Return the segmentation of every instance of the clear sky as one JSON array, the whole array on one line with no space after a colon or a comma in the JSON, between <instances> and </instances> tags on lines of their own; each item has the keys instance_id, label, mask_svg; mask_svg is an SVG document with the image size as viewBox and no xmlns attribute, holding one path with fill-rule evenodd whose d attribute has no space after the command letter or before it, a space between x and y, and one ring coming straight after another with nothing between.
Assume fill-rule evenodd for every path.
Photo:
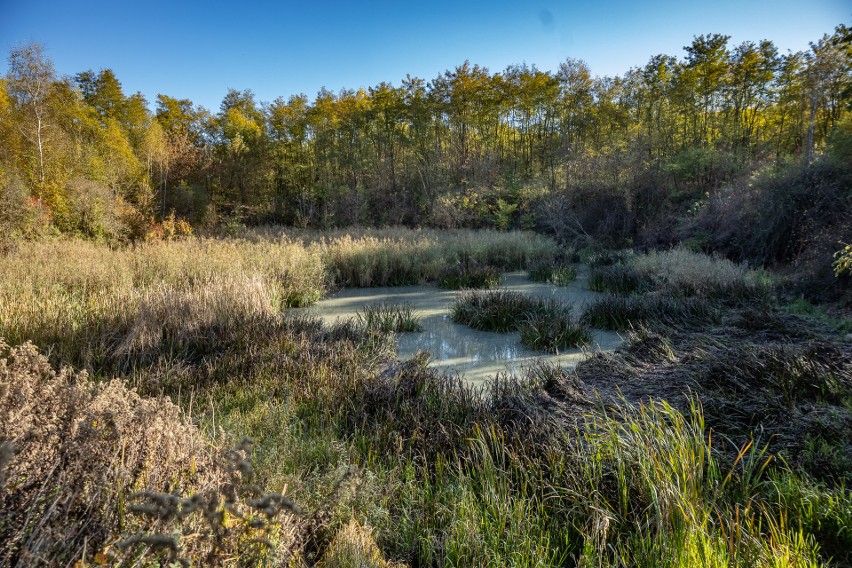
<instances>
[{"instance_id":1,"label":"clear sky","mask_svg":"<svg viewBox=\"0 0 852 568\"><path fill-rule=\"evenodd\" d=\"M251 2L209 0L129 2L125 0L89 1L0 0L0 44L4 51L0 74L6 74L8 49L23 42L36 41L44 44L59 73L72 75L87 69L113 68L127 95L140 90L151 103L158 93L191 100L216 111L228 88L253 90L261 102L302 92L312 98L323 85L332 90L373 86L385 80L396 85L408 74L429 80L467 60L498 72L510 64L527 63L552 71L567 57L585 59L595 75L621 74L660 53L683 57L683 48L697 35L717 32L731 36L731 45L748 40L771 39L782 52L802 50L841 23L852 24L851 0L649 0L436 1L430 2L395 1Z\"/></svg>"}]
</instances>

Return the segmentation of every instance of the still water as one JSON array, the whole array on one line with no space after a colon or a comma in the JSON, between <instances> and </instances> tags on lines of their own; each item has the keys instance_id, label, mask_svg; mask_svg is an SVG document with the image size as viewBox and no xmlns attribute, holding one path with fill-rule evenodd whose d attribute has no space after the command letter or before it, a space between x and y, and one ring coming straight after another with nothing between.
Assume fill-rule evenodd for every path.
<instances>
[{"instance_id":1,"label":"still water","mask_svg":"<svg viewBox=\"0 0 852 568\"><path fill-rule=\"evenodd\" d=\"M555 355L530 350L522 347L517 333L497 333L480 331L452 322L449 316L449 308L458 292L430 286L408 286L380 288L349 288L336 293L305 310L318 316L328 323L352 317L366 305L385 303L409 303L419 318L424 331L397 335L399 357L406 360L422 349L431 352L430 366L443 370L463 375L466 380L477 383L500 372L518 372L533 363L542 360L568 367L573 366L584 357L584 352L613 350L623 343L621 337L612 331L593 330L593 343L583 349L570 349ZM600 295L586 288L588 273L580 267L577 280L563 287L530 281L524 272L504 274L501 288L520 291L526 294L547 299L551 298L572 306L574 315L579 315L586 304Z\"/></svg>"}]
</instances>

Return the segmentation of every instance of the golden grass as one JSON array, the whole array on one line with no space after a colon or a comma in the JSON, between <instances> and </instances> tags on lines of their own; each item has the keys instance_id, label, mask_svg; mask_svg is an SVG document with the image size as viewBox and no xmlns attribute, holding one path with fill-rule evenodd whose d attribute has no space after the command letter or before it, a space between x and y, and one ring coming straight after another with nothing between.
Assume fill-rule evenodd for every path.
<instances>
[{"instance_id":1,"label":"golden grass","mask_svg":"<svg viewBox=\"0 0 852 568\"><path fill-rule=\"evenodd\" d=\"M0 279L0 334L13 344L32 341L51 353L52 360L95 370L113 368L114 358L172 347L166 339L174 340L185 351L193 341L203 341L211 330L222 330L248 320L274 318L286 307L308 305L321 298L330 286L364 286L412 284L437 280L447 267L466 259L507 269L521 269L532 257L556 255L556 245L550 240L527 233L457 231L444 233L399 229L395 230L329 233L284 232L277 228L256 229L241 239L194 238L115 249L80 240L37 241L6 255Z\"/></svg>"}]
</instances>

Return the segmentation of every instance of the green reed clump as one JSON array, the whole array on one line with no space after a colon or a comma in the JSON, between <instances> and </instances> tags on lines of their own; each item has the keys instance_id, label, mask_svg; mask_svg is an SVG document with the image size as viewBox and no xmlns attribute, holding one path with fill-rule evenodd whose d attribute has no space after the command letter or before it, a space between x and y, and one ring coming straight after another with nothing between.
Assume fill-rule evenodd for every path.
<instances>
[{"instance_id":1,"label":"green reed clump","mask_svg":"<svg viewBox=\"0 0 852 568\"><path fill-rule=\"evenodd\" d=\"M487 331L505 332L517 330L525 318L544 311L545 307L543 301L529 297L520 292L504 290L496 290L483 292L471 291L463 291L456 298L451 308L451 318L457 322L475 329Z\"/></svg>"},{"instance_id":2,"label":"green reed clump","mask_svg":"<svg viewBox=\"0 0 852 568\"><path fill-rule=\"evenodd\" d=\"M743 443L730 465L724 466L718 458L704 425L701 409L694 404L685 414L664 402L610 408L606 414L591 415L586 421L581 435L583 442L575 446L575 467L567 484L577 491L567 503L569 517L586 520L578 525L582 538L581 561L606 566L624 565L645 566L728 566L732 557L739 559L736 565L772 565L782 561L787 565L822 566L815 535L790 522L785 512L773 511L773 502L762 497L772 481L768 474L771 458L763 447L750 441Z\"/></svg>"},{"instance_id":3,"label":"green reed clump","mask_svg":"<svg viewBox=\"0 0 852 568\"><path fill-rule=\"evenodd\" d=\"M411 305L407 303L398 304L392 303L382 303L378 304L365 305L363 309L356 314L356 321L368 331L385 333L398 332L412 332L421 331L420 318L416 316Z\"/></svg>"},{"instance_id":4,"label":"green reed clump","mask_svg":"<svg viewBox=\"0 0 852 568\"><path fill-rule=\"evenodd\" d=\"M852 490L843 486L831 488L810 478L806 475L785 471L774 471L769 474L770 481L764 488L763 497L771 512L776 516L783 514L788 515L790 526L800 526L804 534L813 534L819 543L822 558L832 558L834 564L840 566L852 565L852 533L849 529L852 525Z\"/></svg>"},{"instance_id":5,"label":"green reed clump","mask_svg":"<svg viewBox=\"0 0 852 568\"><path fill-rule=\"evenodd\" d=\"M591 334L588 327L574 318L569 307L554 301L545 302L542 310L527 316L519 327L521 344L535 350L557 353L562 349L573 348L591 343Z\"/></svg>"},{"instance_id":6,"label":"green reed clump","mask_svg":"<svg viewBox=\"0 0 852 568\"><path fill-rule=\"evenodd\" d=\"M529 268L529 278L534 281L545 282L560 286L566 286L575 280L577 273L575 267L561 262L546 262L534 262Z\"/></svg>"},{"instance_id":7,"label":"green reed clump","mask_svg":"<svg viewBox=\"0 0 852 568\"><path fill-rule=\"evenodd\" d=\"M581 319L589 325L602 329L622 331L652 323L672 325L696 325L717 322L720 316L718 309L713 303L697 298L676 298L657 295L637 296L628 296L608 295L591 303L585 310Z\"/></svg>"},{"instance_id":8,"label":"green reed clump","mask_svg":"<svg viewBox=\"0 0 852 568\"><path fill-rule=\"evenodd\" d=\"M501 280L501 276L499 271L495 267L487 265L473 265L460 263L446 268L440 273L437 281L438 287L449 289L489 289L499 287Z\"/></svg>"}]
</instances>

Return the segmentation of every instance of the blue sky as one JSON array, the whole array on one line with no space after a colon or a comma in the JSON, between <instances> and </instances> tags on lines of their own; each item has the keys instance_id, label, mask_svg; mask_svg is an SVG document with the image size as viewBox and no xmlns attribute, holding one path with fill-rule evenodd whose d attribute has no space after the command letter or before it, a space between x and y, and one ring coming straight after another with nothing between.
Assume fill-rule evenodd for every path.
<instances>
[{"instance_id":1,"label":"blue sky","mask_svg":"<svg viewBox=\"0 0 852 568\"><path fill-rule=\"evenodd\" d=\"M152 102L159 92L217 109L228 88L252 89L261 101L303 92L312 98L322 85L330 89L369 87L385 80L398 85L407 73L429 80L467 59L496 72L511 64L528 63L552 71L567 57L584 59L596 75L621 74L660 53L683 57L683 49L697 35L717 32L731 36L731 45L747 40L771 39L782 52L802 50L840 23L852 24L852 4L847 0L724 0L695 2L691 0L606 0L515 2L504 1L370 2L253 2L183 1L131 3L120 0L87 2L27 0L0 0L0 44L4 51L0 74L5 74L7 53L12 46L29 41L42 42L62 75L90 69L112 68L128 94L139 90Z\"/></svg>"}]
</instances>

